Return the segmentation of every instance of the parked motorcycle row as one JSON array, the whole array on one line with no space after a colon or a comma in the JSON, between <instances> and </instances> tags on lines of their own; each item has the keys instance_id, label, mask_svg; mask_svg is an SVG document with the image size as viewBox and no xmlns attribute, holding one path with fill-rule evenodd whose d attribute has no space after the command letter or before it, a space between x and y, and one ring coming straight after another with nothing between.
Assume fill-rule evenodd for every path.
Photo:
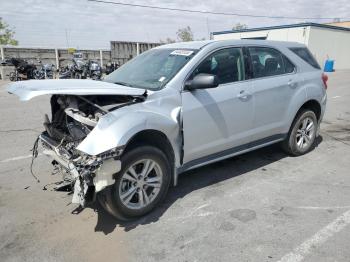
<instances>
[{"instance_id":1,"label":"parked motorcycle row","mask_svg":"<svg viewBox=\"0 0 350 262\"><path fill-rule=\"evenodd\" d=\"M43 65L41 61L38 61L39 66L34 65L36 64L30 63L28 62L23 59L17 58L11 58L1 63L3 64L12 65L15 67L15 71L10 73L8 78L12 81L17 81L31 79L44 79L53 78L53 73L55 69L53 65L49 64L44 64Z\"/></svg>"},{"instance_id":2,"label":"parked motorcycle row","mask_svg":"<svg viewBox=\"0 0 350 262\"><path fill-rule=\"evenodd\" d=\"M16 69L8 75L11 81L16 81L34 79L51 79L55 78L64 79L87 79L100 80L103 74L108 75L120 66L116 63L108 63L103 71L101 67L96 61L88 60L86 61L82 59L82 53L78 53L73 55L72 63L68 65L57 70L53 64L44 64L39 60L36 66L34 63L30 63L23 59L17 58L12 58L5 61L6 64L13 65Z\"/></svg>"}]
</instances>

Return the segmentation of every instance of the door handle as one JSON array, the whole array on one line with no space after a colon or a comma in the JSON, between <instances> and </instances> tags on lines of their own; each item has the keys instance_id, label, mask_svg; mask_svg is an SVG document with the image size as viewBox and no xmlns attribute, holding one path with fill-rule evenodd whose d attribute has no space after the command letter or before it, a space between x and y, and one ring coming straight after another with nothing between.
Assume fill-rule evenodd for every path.
<instances>
[{"instance_id":1,"label":"door handle","mask_svg":"<svg viewBox=\"0 0 350 262\"><path fill-rule=\"evenodd\" d=\"M297 82L293 81L294 80L289 80L287 84L290 88L295 89L297 86Z\"/></svg>"},{"instance_id":2,"label":"door handle","mask_svg":"<svg viewBox=\"0 0 350 262\"><path fill-rule=\"evenodd\" d=\"M246 92L244 91L246 90L241 90L237 96L241 101L248 101L250 98L251 96L252 95Z\"/></svg>"}]
</instances>

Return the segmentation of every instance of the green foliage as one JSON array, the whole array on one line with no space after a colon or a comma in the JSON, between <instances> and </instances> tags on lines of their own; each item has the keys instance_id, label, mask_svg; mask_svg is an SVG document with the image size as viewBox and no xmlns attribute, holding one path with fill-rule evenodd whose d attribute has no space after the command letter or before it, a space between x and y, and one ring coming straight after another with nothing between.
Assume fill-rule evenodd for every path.
<instances>
[{"instance_id":1,"label":"green foliage","mask_svg":"<svg viewBox=\"0 0 350 262\"><path fill-rule=\"evenodd\" d=\"M8 24L2 20L1 16L0 18L0 45L18 45L18 41L13 38L15 34L15 32L11 29L10 29Z\"/></svg>"},{"instance_id":2,"label":"green foliage","mask_svg":"<svg viewBox=\"0 0 350 262\"><path fill-rule=\"evenodd\" d=\"M178 29L176 33L177 37L177 40L168 37L164 40L160 40L160 43L164 44L168 44L178 42L176 41L183 42L194 41L194 35L190 26L189 26L182 28ZM203 38L199 40L205 40L207 39Z\"/></svg>"},{"instance_id":3,"label":"green foliage","mask_svg":"<svg viewBox=\"0 0 350 262\"><path fill-rule=\"evenodd\" d=\"M176 33L179 40L185 42L189 41L193 41L194 38L193 33L190 27L188 25L187 27L178 29L177 33Z\"/></svg>"},{"instance_id":4,"label":"green foliage","mask_svg":"<svg viewBox=\"0 0 350 262\"><path fill-rule=\"evenodd\" d=\"M249 27L245 24L238 23L234 26L233 26L232 30L241 30L246 29Z\"/></svg>"}]
</instances>

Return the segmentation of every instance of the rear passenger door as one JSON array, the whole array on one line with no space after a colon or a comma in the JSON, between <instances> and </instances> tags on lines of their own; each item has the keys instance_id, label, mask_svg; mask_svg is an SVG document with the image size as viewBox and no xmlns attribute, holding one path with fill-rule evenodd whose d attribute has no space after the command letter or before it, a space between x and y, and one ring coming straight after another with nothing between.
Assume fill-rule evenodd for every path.
<instances>
[{"instance_id":1,"label":"rear passenger door","mask_svg":"<svg viewBox=\"0 0 350 262\"><path fill-rule=\"evenodd\" d=\"M255 111L253 123L253 135L252 140L269 139L274 140L286 133L287 123L286 116L292 96L300 84L300 80L296 73L296 69L289 59L278 50L268 47L248 47L251 64L252 75L253 79L252 94L253 95Z\"/></svg>"}]
</instances>

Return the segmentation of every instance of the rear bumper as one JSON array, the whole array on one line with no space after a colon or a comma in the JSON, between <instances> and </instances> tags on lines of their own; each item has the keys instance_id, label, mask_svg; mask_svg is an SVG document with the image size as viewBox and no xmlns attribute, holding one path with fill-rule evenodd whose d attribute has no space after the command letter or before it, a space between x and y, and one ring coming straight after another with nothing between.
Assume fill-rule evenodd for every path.
<instances>
[{"instance_id":1,"label":"rear bumper","mask_svg":"<svg viewBox=\"0 0 350 262\"><path fill-rule=\"evenodd\" d=\"M327 93L325 93L321 101L321 114L319 122L321 122L323 118L326 108L327 102Z\"/></svg>"},{"instance_id":2,"label":"rear bumper","mask_svg":"<svg viewBox=\"0 0 350 262\"><path fill-rule=\"evenodd\" d=\"M320 126L324 116L326 108L327 100L327 93L325 93L321 101L321 112L320 117L318 122L318 126L316 135L318 138L320 131Z\"/></svg>"}]
</instances>

